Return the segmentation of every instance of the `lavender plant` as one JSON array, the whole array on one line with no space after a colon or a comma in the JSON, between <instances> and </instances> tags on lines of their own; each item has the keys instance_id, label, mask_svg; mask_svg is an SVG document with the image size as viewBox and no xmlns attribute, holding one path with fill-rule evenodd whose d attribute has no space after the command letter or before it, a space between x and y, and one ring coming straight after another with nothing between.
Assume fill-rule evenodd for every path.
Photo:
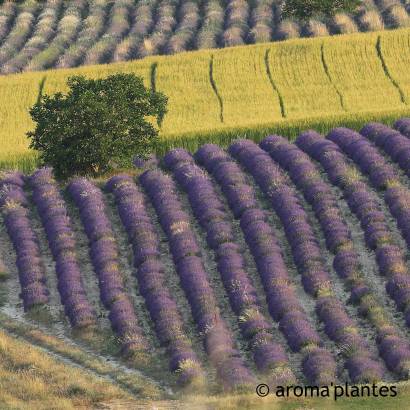
<instances>
[{"instance_id":1,"label":"lavender plant","mask_svg":"<svg viewBox=\"0 0 410 410\"><path fill-rule=\"evenodd\" d=\"M48 241L56 266L56 271L58 278L58 289L60 293L61 301L65 308L65 312L69 319L73 327L82 328L95 325L96 321L96 315L94 310L88 301L82 280L82 276L76 253L76 242L71 226L71 222L66 209L65 203L58 189L50 168L42 168L33 173L30 178L30 183L33 190L33 200L35 203L46 233Z\"/></svg>"},{"instance_id":2,"label":"lavender plant","mask_svg":"<svg viewBox=\"0 0 410 410\"><path fill-rule=\"evenodd\" d=\"M166 46L167 53L172 54L192 49L193 47L194 36L197 30L199 23L199 10L198 3L194 1L183 2L180 12L179 24L176 27Z\"/></svg>"},{"instance_id":3,"label":"lavender plant","mask_svg":"<svg viewBox=\"0 0 410 410\"><path fill-rule=\"evenodd\" d=\"M83 62L86 53L100 37L104 31L106 16L109 10L109 6L110 4L108 0L92 0L89 6L89 14L85 19L81 30L79 33L75 43L69 46L65 52L61 55L56 63L56 68L65 68L77 66Z\"/></svg>"},{"instance_id":4,"label":"lavender plant","mask_svg":"<svg viewBox=\"0 0 410 410\"><path fill-rule=\"evenodd\" d=\"M320 337L311 324L305 311L300 303L283 259L282 253L273 230L268 223L266 214L260 209L252 186L248 184L244 175L237 163L219 147L215 145L207 144L199 149L195 155L198 162L203 165L214 177L220 186L227 199L234 216L240 220L240 225L259 272L265 291L269 311L274 320L279 321L279 328L286 338L291 349L302 354L303 358L302 367L306 378L313 384L327 384L336 379L336 364L330 352L323 348Z\"/></svg>"},{"instance_id":5,"label":"lavender plant","mask_svg":"<svg viewBox=\"0 0 410 410\"><path fill-rule=\"evenodd\" d=\"M351 172L349 172L350 168L338 146L329 140L325 140L315 132L311 131L300 135L296 141L298 147L320 162L327 173L331 183L337 185L344 191L349 206L361 221L362 227L366 231L365 240L368 245L376 249L376 257L379 262L384 259L385 274L389 276L389 271L392 272L386 288L389 294L394 298L395 292L399 292L402 287L401 281L407 282L400 272L394 272L396 263L401 257L399 248L391 243L392 239L383 215L378 208L377 204L371 192L367 191L366 185ZM382 357L390 370L400 374L408 373L409 356L405 347L398 336L394 334L390 335L391 328L387 327L383 331L386 336L386 340L380 341L379 350ZM395 350L395 344L400 345L400 349ZM371 228L374 223L378 229ZM363 290L358 290L358 297Z\"/></svg>"},{"instance_id":6,"label":"lavender plant","mask_svg":"<svg viewBox=\"0 0 410 410\"><path fill-rule=\"evenodd\" d=\"M105 212L105 207L101 190L84 178L79 178L71 181L68 187L69 192L80 211L80 215L85 231L90 243L90 256L99 281L101 299L104 305L109 311L109 317L113 330L117 334L123 353L145 361L148 348L147 342L139 325L135 310L130 298L126 291L118 260L118 252L111 224Z\"/></svg>"},{"instance_id":7,"label":"lavender plant","mask_svg":"<svg viewBox=\"0 0 410 410\"><path fill-rule=\"evenodd\" d=\"M12 27L13 21L16 17L17 11L17 7L15 2L8 1L3 3L0 9L0 46L9 33Z\"/></svg>"},{"instance_id":8,"label":"lavender plant","mask_svg":"<svg viewBox=\"0 0 410 410\"><path fill-rule=\"evenodd\" d=\"M223 45L226 47L239 45L244 44L249 31L248 21L249 17L249 3L244 0L229 0L227 4L226 11L225 30L223 34Z\"/></svg>"},{"instance_id":9,"label":"lavender plant","mask_svg":"<svg viewBox=\"0 0 410 410\"><path fill-rule=\"evenodd\" d=\"M16 171L11 173L2 173L0 180L0 207L4 218L4 222L13 245L17 256L16 262L18 269L21 288L20 296L23 301L24 308L26 311L36 306L47 305L49 298L49 293L46 283L45 271L38 243L38 239L31 225L27 199L23 189L25 184L24 176Z\"/></svg>"},{"instance_id":10,"label":"lavender plant","mask_svg":"<svg viewBox=\"0 0 410 410\"><path fill-rule=\"evenodd\" d=\"M254 43L269 42L272 38L272 29L274 22L274 13L273 8L274 0L260 0L252 10L251 15L251 28L248 37L249 42Z\"/></svg>"},{"instance_id":11,"label":"lavender plant","mask_svg":"<svg viewBox=\"0 0 410 410\"><path fill-rule=\"evenodd\" d=\"M204 376L202 367L195 353L192 348L191 343L186 333L184 323L174 299L166 284L165 267L160 258L159 239L154 226L147 212L144 196L131 177L127 175L117 175L109 180L105 188L114 194L121 220L127 232L129 240L133 248L135 268L140 290L155 326L158 338L167 351L170 357L170 369L178 375L179 382L183 385L201 383Z\"/></svg>"},{"instance_id":12,"label":"lavender plant","mask_svg":"<svg viewBox=\"0 0 410 410\"><path fill-rule=\"evenodd\" d=\"M105 33L101 37L85 54L85 64L96 64L110 61L113 52L114 52L116 45L127 33L130 29L130 21L129 17L132 11L133 4L134 4L133 0L118 0L113 3L110 18L109 25Z\"/></svg>"},{"instance_id":13,"label":"lavender plant","mask_svg":"<svg viewBox=\"0 0 410 410\"><path fill-rule=\"evenodd\" d=\"M163 0L159 5L157 12L158 17L155 25L150 35L144 39L143 43L138 48L137 53L139 57L144 57L149 55L160 54L164 52L164 48L168 40L171 36L176 25L176 20L175 18L178 4L178 0Z\"/></svg>"},{"instance_id":14,"label":"lavender plant","mask_svg":"<svg viewBox=\"0 0 410 410\"><path fill-rule=\"evenodd\" d=\"M178 274L180 278L180 282L190 304L192 313L198 327L198 331L203 335L205 349L212 364L216 367L218 376L225 389L234 389L253 385L255 381L252 375L245 365L239 351L235 348L232 335L222 317L200 255L200 250L195 236L190 226L189 216L183 209L176 193L176 187L172 180L159 170L147 170L139 178L141 184L147 193L157 213L161 225L169 240L170 248Z\"/></svg>"},{"instance_id":15,"label":"lavender plant","mask_svg":"<svg viewBox=\"0 0 410 410\"><path fill-rule=\"evenodd\" d=\"M136 56L137 49L142 43L145 37L147 37L151 31L154 25L153 16L154 18L154 11L158 4L157 0L152 1L150 0L144 0L137 3L132 26L127 36L117 44L111 61L123 61L128 60Z\"/></svg>"},{"instance_id":16,"label":"lavender plant","mask_svg":"<svg viewBox=\"0 0 410 410\"><path fill-rule=\"evenodd\" d=\"M288 360L284 350L280 344L274 342L271 326L262 313L256 290L246 270L245 261L233 235L233 227L227 215L224 204L220 200L209 177L195 164L193 158L187 151L175 149L167 153L163 160L166 166L172 169L176 179L188 194L189 200L195 216L207 234L207 244L214 250L218 269L232 308L237 315L242 333L249 343L258 370L270 376L270 384L275 385L289 385L297 381L289 365Z\"/></svg>"},{"instance_id":17,"label":"lavender plant","mask_svg":"<svg viewBox=\"0 0 410 410\"><path fill-rule=\"evenodd\" d=\"M59 16L62 8L63 2L62 0L48 0L40 13L32 34L21 50L17 54L1 67L0 72L4 73L20 72L31 58L45 48L52 37L53 37Z\"/></svg>"},{"instance_id":18,"label":"lavender plant","mask_svg":"<svg viewBox=\"0 0 410 410\"><path fill-rule=\"evenodd\" d=\"M270 201L272 206L279 217L284 227L286 236L291 247L293 258L300 274L305 291L316 298L316 311L319 318L324 324L327 335L339 345L349 345L351 350L343 352L345 359L345 365L353 382L365 382L381 380L383 373L383 369L372 353L365 339L359 333L357 325L353 319L348 315L343 305L337 298L334 293L329 275L324 265L318 243L310 225L308 218L294 190L285 176L278 166L274 164L269 155L254 143L247 140L240 140L230 146L229 151L252 175L264 193Z\"/></svg>"},{"instance_id":19,"label":"lavender plant","mask_svg":"<svg viewBox=\"0 0 410 410\"><path fill-rule=\"evenodd\" d=\"M68 5L58 25L55 36L46 49L34 56L30 62L26 65L25 69L28 71L41 70L53 67L69 45L75 40L81 25L81 16L87 5L86 0L73 0Z\"/></svg>"},{"instance_id":20,"label":"lavender plant","mask_svg":"<svg viewBox=\"0 0 410 410\"><path fill-rule=\"evenodd\" d=\"M196 40L196 47L199 49L207 49L216 48L218 45L218 38L222 35L223 31L224 19L224 11L219 0L210 0L206 2L204 14L202 24L198 32Z\"/></svg>"},{"instance_id":21,"label":"lavender plant","mask_svg":"<svg viewBox=\"0 0 410 410\"><path fill-rule=\"evenodd\" d=\"M404 343L405 341L384 310L377 297L372 291L372 287L363 277L358 254L354 247L350 230L343 218L337 204L337 200L330 189L329 185L323 181L318 170L305 153L282 137L274 135L266 138L260 144L282 168L286 170L295 184L303 193L306 200L312 207L324 233L327 248L334 254L334 267L337 273L343 280L350 292L350 300L359 306L359 313L366 317L376 329L379 349L386 338L393 335ZM381 271L385 265L380 265ZM405 356L401 361L407 360Z\"/></svg>"},{"instance_id":22,"label":"lavender plant","mask_svg":"<svg viewBox=\"0 0 410 410\"><path fill-rule=\"evenodd\" d=\"M4 41L0 48L0 66L10 59L16 52L22 48L31 33L37 17L37 13L40 11L40 6L38 2L33 0L27 0L19 6L18 14L13 27Z\"/></svg>"}]
</instances>

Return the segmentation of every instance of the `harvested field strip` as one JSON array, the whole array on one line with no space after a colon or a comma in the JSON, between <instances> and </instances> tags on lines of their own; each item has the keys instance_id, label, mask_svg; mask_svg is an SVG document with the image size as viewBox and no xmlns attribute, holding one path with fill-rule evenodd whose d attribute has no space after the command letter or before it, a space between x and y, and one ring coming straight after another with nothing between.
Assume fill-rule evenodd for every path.
<instances>
[{"instance_id":1,"label":"harvested field strip","mask_svg":"<svg viewBox=\"0 0 410 410\"><path fill-rule=\"evenodd\" d=\"M245 48L241 54L237 53L235 49L220 50L213 53L213 80L223 105L223 120L224 124L232 126L242 122L245 118L250 124L271 121L276 121L281 118L281 114L278 93L271 89L271 85L267 73L267 69L276 70L276 67L267 67L265 63L265 56L268 49L260 47L255 48ZM277 83L276 76L272 80ZM237 99L240 93L241 98Z\"/></svg>"}]
</instances>

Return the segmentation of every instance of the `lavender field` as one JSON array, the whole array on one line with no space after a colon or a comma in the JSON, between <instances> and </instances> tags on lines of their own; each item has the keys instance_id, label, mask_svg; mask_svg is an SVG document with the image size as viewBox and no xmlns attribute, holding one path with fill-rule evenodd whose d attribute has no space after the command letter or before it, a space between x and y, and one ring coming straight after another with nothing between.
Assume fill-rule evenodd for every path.
<instances>
[{"instance_id":1,"label":"lavender field","mask_svg":"<svg viewBox=\"0 0 410 410\"><path fill-rule=\"evenodd\" d=\"M192 388L210 392L253 391L259 381L271 385L394 382L410 379L410 266L408 262L410 241L410 119L400 119L392 128L372 122L358 132L345 128L335 128L326 136L307 130L292 143L278 135L268 136L258 144L249 140L236 140L225 150L214 144L205 144L193 154L176 148L159 160L137 161L135 171L116 175L104 181L75 178L60 187L49 168L39 169L30 175L4 171L0 178L0 260L1 315L75 342L94 354L126 365L175 392Z\"/></svg>"},{"instance_id":2,"label":"lavender field","mask_svg":"<svg viewBox=\"0 0 410 410\"><path fill-rule=\"evenodd\" d=\"M305 22L283 17L281 2L277 0L189 0L75 0L71 1L55 0L42 1L26 0L21 2L5 1L0 8L0 73L5 74L54 68L64 68L131 60L152 55L177 53L190 50L228 47L249 44L283 40L300 37L312 37L410 27L409 2L404 0L365 0L354 14L338 13L332 18L313 18Z\"/></svg>"}]
</instances>

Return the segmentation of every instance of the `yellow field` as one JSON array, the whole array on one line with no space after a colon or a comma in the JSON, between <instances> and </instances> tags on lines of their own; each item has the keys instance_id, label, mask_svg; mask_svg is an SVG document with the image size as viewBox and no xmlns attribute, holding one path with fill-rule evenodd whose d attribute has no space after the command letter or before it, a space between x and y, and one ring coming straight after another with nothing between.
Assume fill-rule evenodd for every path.
<instances>
[{"instance_id":1,"label":"yellow field","mask_svg":"<svg viewBox=\"0 0 410 410\"><path fill-rule=\"evenodd\" d=\"M173 56L153 59L158 61L155 79L156 89L164 92L169 98L168 108L169 112L165 117L163 124L163 131L164 135L173 133L178 134L191 131L194 129L202 129L210 127L217 128L220 122L218 100L211 86L209 77L210 57L209 53L195 53L189 54L184 53Z\"/></svg>"},{"instance_id":2,"label":"yellow field","mask_svg":"<svg viewBox=\"0 0 410 410\"><path fill-rule=\"evenodd\" d=\"M345 110L357 112L366 109L376 110L398 108L403 105L400 98L400 94L398 90L384 71L382 62L378 55L376 47L377 34L370 34L365 37L358 35L353 35L348 38L327 38L324 47L324 52L328 67L330 76L343 97ZM402 52L406 61L410 64L410 50L403 47ZM388 67L394 67L395 59L390 59ZM400 75L398 79L400 84L407 81ZM402 35L409 35L403 31ZM386 44L387 50L390 45Z\"/></svg>"},{"instance_id":3,"label":"yellow field","mask_svg":"<svg viewBox=\"0 0 410 410\"><path fill-rule=\"evenodd\" d=\"M34 165L33 154L28 152L25 133L33 127L27 109L36 101L41 81L45 79L44 92L49 93L65 89L66 78L71 75L80 74L95 78L118 72L133 72L143 76L146 85L154 84L157 90L165 92L169 98L168 113L164 121L161 136L164 143L162 148L174 145L182 141L185 146L196 146L198 141L221 140L221 134L244 135L251 138L259 138L259 129L282 130L287 136L304 124L318 124L320 129L326 129L346 119L354 118L358 127L369 116L376 119L386 118L387 113L397 117L410 114L410 29L397 30L309 39L301 39L216 50L209 50L179 54L172 56L156 56L131 62L4 76L0 77L0 167L15 165L27 169Z\"/></svg>"},{"instance_id":4,"label":"yellow field","mask_svg":"<svg viewBox=\"0 0 410 410\"><path fill-rule=\"evenodd\" d=\"M285 118L293 118L306 117L323 113L329 111L333 113L343 112L338 95L327 75L321 57L321 51L323 40L319 41L311 41L307 38L306 41L295 41L283 43L273 43L269 51L269 62L272 79L283 99L284 112Z\"/></svg>"},{"instance_id":5,"label":"yellow field","mask_svg":"<svg viewBox=\"0 0 410 410\"><path fill-rule=\"evenodd\" d=\"M243 47L239 53L237 48L218 50L214 53L213 66L213 78L219 94L223 103L223 120L225 124L229 126L259 124L263 122L276 121L281 120L281 112L278 93L274 89L271 84L268 76L265 61L267 46L263 47Z\"/></svg>"},{"instance_id":6,"label":"yellow field","mask_svg":"<svg viewBox=\"0 0 410 410\"><path fill-rule=\"evenodd\" d=\"M405 33L399 31L386 31L382 37L381 35L380 47L382 54L388 68L391 77L400 87L406 104L410 104L410 75L408 55L410 48L410 30Z\"/></svg>"}]
</instances>

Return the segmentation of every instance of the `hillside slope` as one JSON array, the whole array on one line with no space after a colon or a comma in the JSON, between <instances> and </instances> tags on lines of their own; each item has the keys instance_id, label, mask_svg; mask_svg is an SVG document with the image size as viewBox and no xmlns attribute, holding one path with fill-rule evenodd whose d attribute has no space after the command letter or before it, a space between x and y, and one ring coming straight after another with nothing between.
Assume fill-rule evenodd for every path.
<instances>
[{"instance_id":1,"label":"hillside slope","mask_svg":"<svg viewBox=\"0 0 410 410\"><path fill-rule=\"evenodd\" d=\"M165 118L161 132L163 151L172 146L179 145L195 148L200 142L212 140L227 144L232 136L243 135L256 139L276 128L281 130L308 127L312 120L324 130L338 123L354 121L361 126L367 120L404 115L409 112L410 92L410 76L407 68L410 64L410 29L310 39L297 39L284 42L184 53L173 56L149 57L138 61L14 75L0 77L0 140L1 145L0 162L3 167L15 163L24 168L24 159L31 165L33 157L28 153L25 133L33 127L27 110L37 100L40 85L45 93L64 91L67 77L76 74L99 77L118 72L132 72L143 77L146 84L164 92L169 98L169 111Z\"/></svg>"},{"instance_id":2,"label":"hillside slope","mask_svg":"<svg viewBox=\"0 0 410 410\"><path fill-rule=\"evenodd\" d=\"M157 385L177 393L211 394L254 389L259 379L273 386L289 384L310 385L337 383L396 383L409 379L410 347L410 298L408 248L410 241L410 180L410 118L395 123L403 134L378 123L369 124L358 133L345 128L336 128L324 138L313 130L302 133L293 144L278 135L268 136L258 145L249 140L237 140L226 151L217 145L205 144L193 156L183 149L170 151L158 165L152 164L145 170L114 176L105 182L76 177L63 188L54 180L50 169L42 168L27 178L18 172L2 173L0 180L0 254L8 274L0 285L2 292L2 311L20 323L39 324L50 333L90 352L87 366L96 370L95 355L107 357L114 366L124 364L137 376L145 375L141 390L150 392ZM31 340L53 345L50 340L30 331ZM0 316L0 321L13 331L13 323ZM85 354L71 354L77 362ZM54 351L62 350L61 342L54 345Z\"/></svg>"}]
</instances>

